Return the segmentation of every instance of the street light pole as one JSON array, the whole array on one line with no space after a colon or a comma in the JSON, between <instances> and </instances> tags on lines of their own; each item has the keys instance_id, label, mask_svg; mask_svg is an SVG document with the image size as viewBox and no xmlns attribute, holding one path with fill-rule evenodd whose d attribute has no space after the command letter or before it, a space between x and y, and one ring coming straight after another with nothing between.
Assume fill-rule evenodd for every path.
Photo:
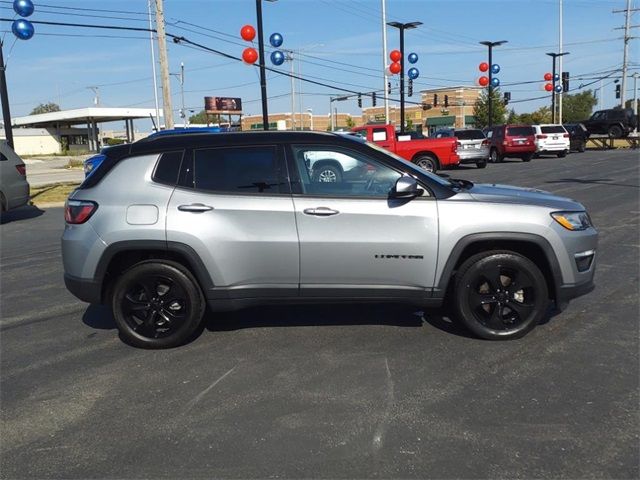
<instances>
[{"instance_id":1,"label":"street light pole","mask_svg":"<svg viewBox=\"0 0 640 480\"><path fill-rule=\"evenodd\" d=\"M400 77L400 134L404 133L405 129L405 103L404 94L405 96L404 87L404 61L405 57L404 52L404 31L408 29L412 29L422 25L422 22L411 22L407 23L393 22L388 22L387 25L398 28L400 35L400 50L402 58L401 57L400 65L401 69L399 73Z\"/></svg>"},{"instance_id":2,"label":"street light pole","mask_svg":"<svg viewBox=\"0 0 640 480\"><path fill-rule=\"evenodd\" d=\"M265 58L265 54L263 32L262 7L262 0L256 0L257 29L259 52L261 96L262 107L263 127L265 131L269 131L269 124L267 98L266 77ZM272 2L277 0L266 0Z\"/></svg>"},{"instance_id":3,"label":"street light pole","mask_svg":"<svg viewBox=\"0 0 640 480\"><path fill-rule=\"evenodd\" d=\"M488 127L492 127L493 123L493 118L492 114L493 106L493 88L492 81L493 77L492 68L492 51L493 47L501 45L508 42L505 40L493 42L489 41L483 41L479 42L479 43L488 47L488 58L489 68L488 75L489 79L488 90Z\"/></svg>"},{"instance_id":4,"label":"street light pole","mask_svg":"<svg viewBox=\"0 0 640 480\"><path fill-rule=\"evenodd\" d=\"M313 112L312 108L308 108L306 109L309 114L310 118L310 130L312 131L314 130L313 117Z\"/></svg>"},{"instance_id":5,"label":"street light pole","mask_svg":"<svg viewBox=\"0 0 640 480\"><path fill-rule=\"evenodd\" d=\"M561 57L570 53L568 52L563 52L559 53L545 53L552 58L552 86L553 84L552 93L552 123L556 123L556 93L555 89L556 85L556 57Z\"/></svg>"},{"instance_id":6,"label":"street light pole","mask_svg":"<svg viewBox=\"0 0 640 480\"><path fill-rule=\"evenodd\" d=\"M13 148L14 144L10 110L5 72L6 68L3 55L3 43L0 39L0 100L2 103L2 110L5 135L6 141L9 147Z\"/></svg>"}]
</instances>

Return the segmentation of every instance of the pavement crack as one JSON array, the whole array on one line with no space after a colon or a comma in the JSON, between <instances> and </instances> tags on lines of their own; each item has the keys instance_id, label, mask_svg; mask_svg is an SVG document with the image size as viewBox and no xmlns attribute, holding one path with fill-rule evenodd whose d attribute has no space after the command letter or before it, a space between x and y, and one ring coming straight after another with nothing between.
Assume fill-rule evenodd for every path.
<instances>
[{"instance_id":1,"label":"pavement crack","mask_svg":"<svg viewBox=\"0 0 640 480\"><path fill-rule=\"evenodd\" d=\"M211 390L220 382L229 375L236 369L238 365L236 365L225 373L211 384L205 389L188 402L185 408L182 413L184 414L188 412L194 406Z\"/></svg>"},{"instance_id":2,"label":"pavement crack","mask_svg":"<svg viewBox=\"0 0 640 480\"><path fill-rule=\"evenodd\" d=\"M374 434L373 441L372 443L374 451L378 451L383 445L383 438L389 422L390 413L395 400L394 382L393 382L388 362L388 358L385 356L386 386L386 403L383 416L379 422Z\"/></svg>"}]
</instances>

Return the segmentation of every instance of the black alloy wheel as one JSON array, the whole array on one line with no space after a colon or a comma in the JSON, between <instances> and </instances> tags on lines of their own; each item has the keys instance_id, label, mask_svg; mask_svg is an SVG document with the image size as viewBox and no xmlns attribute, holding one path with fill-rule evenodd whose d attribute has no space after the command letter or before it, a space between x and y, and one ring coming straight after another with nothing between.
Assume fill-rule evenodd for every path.
<instances>
[{"instance_id":1,"label":"black alloy wheel","mask_svg":"<svg viewBox=\"0 0 640 480\"><path fill-rule=\"evenodd\" d=\"M537 325L544 315L548 304L548 294L546 282L543 275L532 261L514 252L502 251L493 251L475 255L465 261L456 277L455 297L458 316L471 331L482 338L494 340L518 338L524 335Z\"/></svg>"},{"instance_id":2,"label":"black alloy wheel","mask_svg":"<svg viewBox=\"0 0 640 480\"><path fill-rule=\"evenodd\" d=\"M135 346L150 348L168 348L182 344L191 337L200 326L204 311L204 298L195 280L188 270L172 262L160 261L146 261L135 265L123 274L115 284L112 300L112 306L116 322L124 340Z\"/></svg>"},{"instance_id":3,"label":"black alloy wheel","mask_svg":"<svg viewBox=\"0 0 640 480\"><path fill-rule=\"evenodd\" d=\"M622 129L619 125L611 125L608 130L608 136L615 139L622 138L624 133Z\"/></svg>"}]
</instances>

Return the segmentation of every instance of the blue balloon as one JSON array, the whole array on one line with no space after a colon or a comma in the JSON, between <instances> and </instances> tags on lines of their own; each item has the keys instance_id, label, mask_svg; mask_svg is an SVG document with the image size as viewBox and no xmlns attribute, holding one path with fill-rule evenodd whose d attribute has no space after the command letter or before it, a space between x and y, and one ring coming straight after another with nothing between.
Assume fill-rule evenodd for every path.
<instances>
[{"instance_id":1,"label":"blue balloon","mask_svg":"<svg viewBox=\"0 0 640 480\"><path fill-rule=\"evenodd\" d=\"M12 27L12 31L17 38L23 40L27 40L33 37L35 32L32 23L27 20L23 19L18 19L13 22Z\"/></svg>"},{"instance_id":2,"label":"blue balloon","mask_svg":"<svg viewBox=\"0 0 640 480\"><path fill-rule=\"evenodd\" d=\"M413 80L417 79L419 76L419 71L417 68L413 67L409 69L407 73L409 78Z\"/></svg>"},{"instance_id":3,"label":"blue balloon","mask_svg":"<svg viewBox=\"0 0 640 480\"><path fill-rule=\"evenodd\" d=\"M417 54L415 53L411 53L408 55L408 59L409 63L413 64L417 63L417 62L419 58Z\"/></svg>"},{"instance_id":4,"label":"blue balloon","mask_svg":"<svg viewBox=\"0 0 640 480\"><path fill-rule=\"evenodd\" d=\"M275 48L276 48L280 47L283 43L283 38L281 34L277 33L272 33L269 39L270 44Z\"/></svg>"},{"instance_id":5,"label":"blue balloon","mask_svg":"<svg viewBox=\"0 0 640 480\"><path fill-rule=\"evenodd\" d=\"M498 87L500 85L500 81L497 77L493 77L491 81L492 88L493 87Z\"/></svg>"},{"instance_id":6,"label":"blue balloon","mask_svg":"<svg viewBox=\"0 0 640 480\"><path fill-rule=\"evenodd\" d=\"M560 93L564 90L563 89L562 85L559 85L559 84L555 86L555 91L556 93Z\"/></svg>"},{"instance_id":7,"label":"blue balloon","mask_svg":"<svg viewBox=\"0 0 640 480\"><path fill-rule=\"evenodd\" d=\"M560 75L556 73L553 78L554 78L554 81L558 81L560 79Z\"/></svg>"},{"instance_id":8,"label":"blue balloon","mask_svg":"<svg viewBox=\"0 0 640 480\"><path fill-rule=\"evenodd\" d=\"M29 17L34 11L34 6L31 0L14 0L13 4L13 8L15 12L19 15L23 17Z\"/></svg>"},{"instance_id":9,"label":"blue balloon","mask_svg":"<svg viewBox=\"0 0 640 480\"><path fill-rule=\"evenodd\" d=\"M491 70L492 74L496 74L500 72L500 66L498 64L494 64L491 66Z\"/></svg>"},{"instance_id":10,"label":"blue balloon","mask_svg":"<svg viewBox=\"0 0 640 480\"><path fill-rule=\"evenodd\" d=\"M273 52L272 52L270 57L271 61L274 65L278 66L283 64L285 60L285 56L282 51L277 50Z\"/></svg>"}]
</instances>

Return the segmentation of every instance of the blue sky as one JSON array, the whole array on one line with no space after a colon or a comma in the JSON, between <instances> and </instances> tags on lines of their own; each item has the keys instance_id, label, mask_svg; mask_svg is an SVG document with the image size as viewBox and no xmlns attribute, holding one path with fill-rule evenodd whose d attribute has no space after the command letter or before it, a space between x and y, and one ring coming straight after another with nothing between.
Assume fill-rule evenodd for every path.
<instances>
[{"instance_id":1,"label":"blue sky","mask_svg":"<svg viewBox=\"0 0 640 480\"><path fill-rule=\"evenodd\" d=\"M413 89L473 83L478 74L477 64L486 59L486 48L477 44L482 40L509 40L508 44L495 49L494 62L501 65L501 84L540 80L536 83L501 87L512 92L513 107L519 112L531 111L547 103L546 99L520 103L516 101L541 96L542 75L550 70L551 62L544 52L558 51L558 0L387 0L388 20L423 21L421 28L406 32L406 50L418 52L420 76ZM5 54L12 116L26 115L39 102L54 101L66 109L92 105L93 93L86 87L98 85L103 106L154 106L148 35L143 33L36 25L36 35L29 41L15 41L10 33L5 36ZM304 50L295 68L301 67L302 75L357 91L381 90L381 0L281 0L263 5L265 37L276 31L284 35L284 48ZM564 58L564 67L573 77L598 78L600 72L620 68L622 61L622 31L613 29L624 24L624 15L611 12L625 7L625 0L564 0L564 44L570 55ZM170 70L177 73L181 61L185 63L186 108L201 110L204 95L242 97L245 113L260 113L258 69L197 49L169 43ZM255 2L248 0L164 0L167 31L239 57L247 43L240 39L239 28L246 23L255 25ZM73 1L69 0L34 0L36 11L30 19L36 20L146 27L146 0ZM273 73L268 78L269 112L290 111L290 79ZM328 96L337 91L312 85L303 85L303 105L319 115L328 113ZM604 81L604 107L614 106L614 76ZM637 40L631 40L629 52L633 68L639 69ZM171 82L175 109L180 107L179 85L174 76ZM388 49L398 48L397 29L388 29ZM355 101L341 102L340 111L360 113ZM12 17L11 1L1 1L0 6L4 18ZM128 13L91 12L77 8L104 9ZM593 80L572 80L571 88ZM632 80L627 90L632 97ZM3 22L3 31L10 24Z\"/></svg>"}]
</instances>

